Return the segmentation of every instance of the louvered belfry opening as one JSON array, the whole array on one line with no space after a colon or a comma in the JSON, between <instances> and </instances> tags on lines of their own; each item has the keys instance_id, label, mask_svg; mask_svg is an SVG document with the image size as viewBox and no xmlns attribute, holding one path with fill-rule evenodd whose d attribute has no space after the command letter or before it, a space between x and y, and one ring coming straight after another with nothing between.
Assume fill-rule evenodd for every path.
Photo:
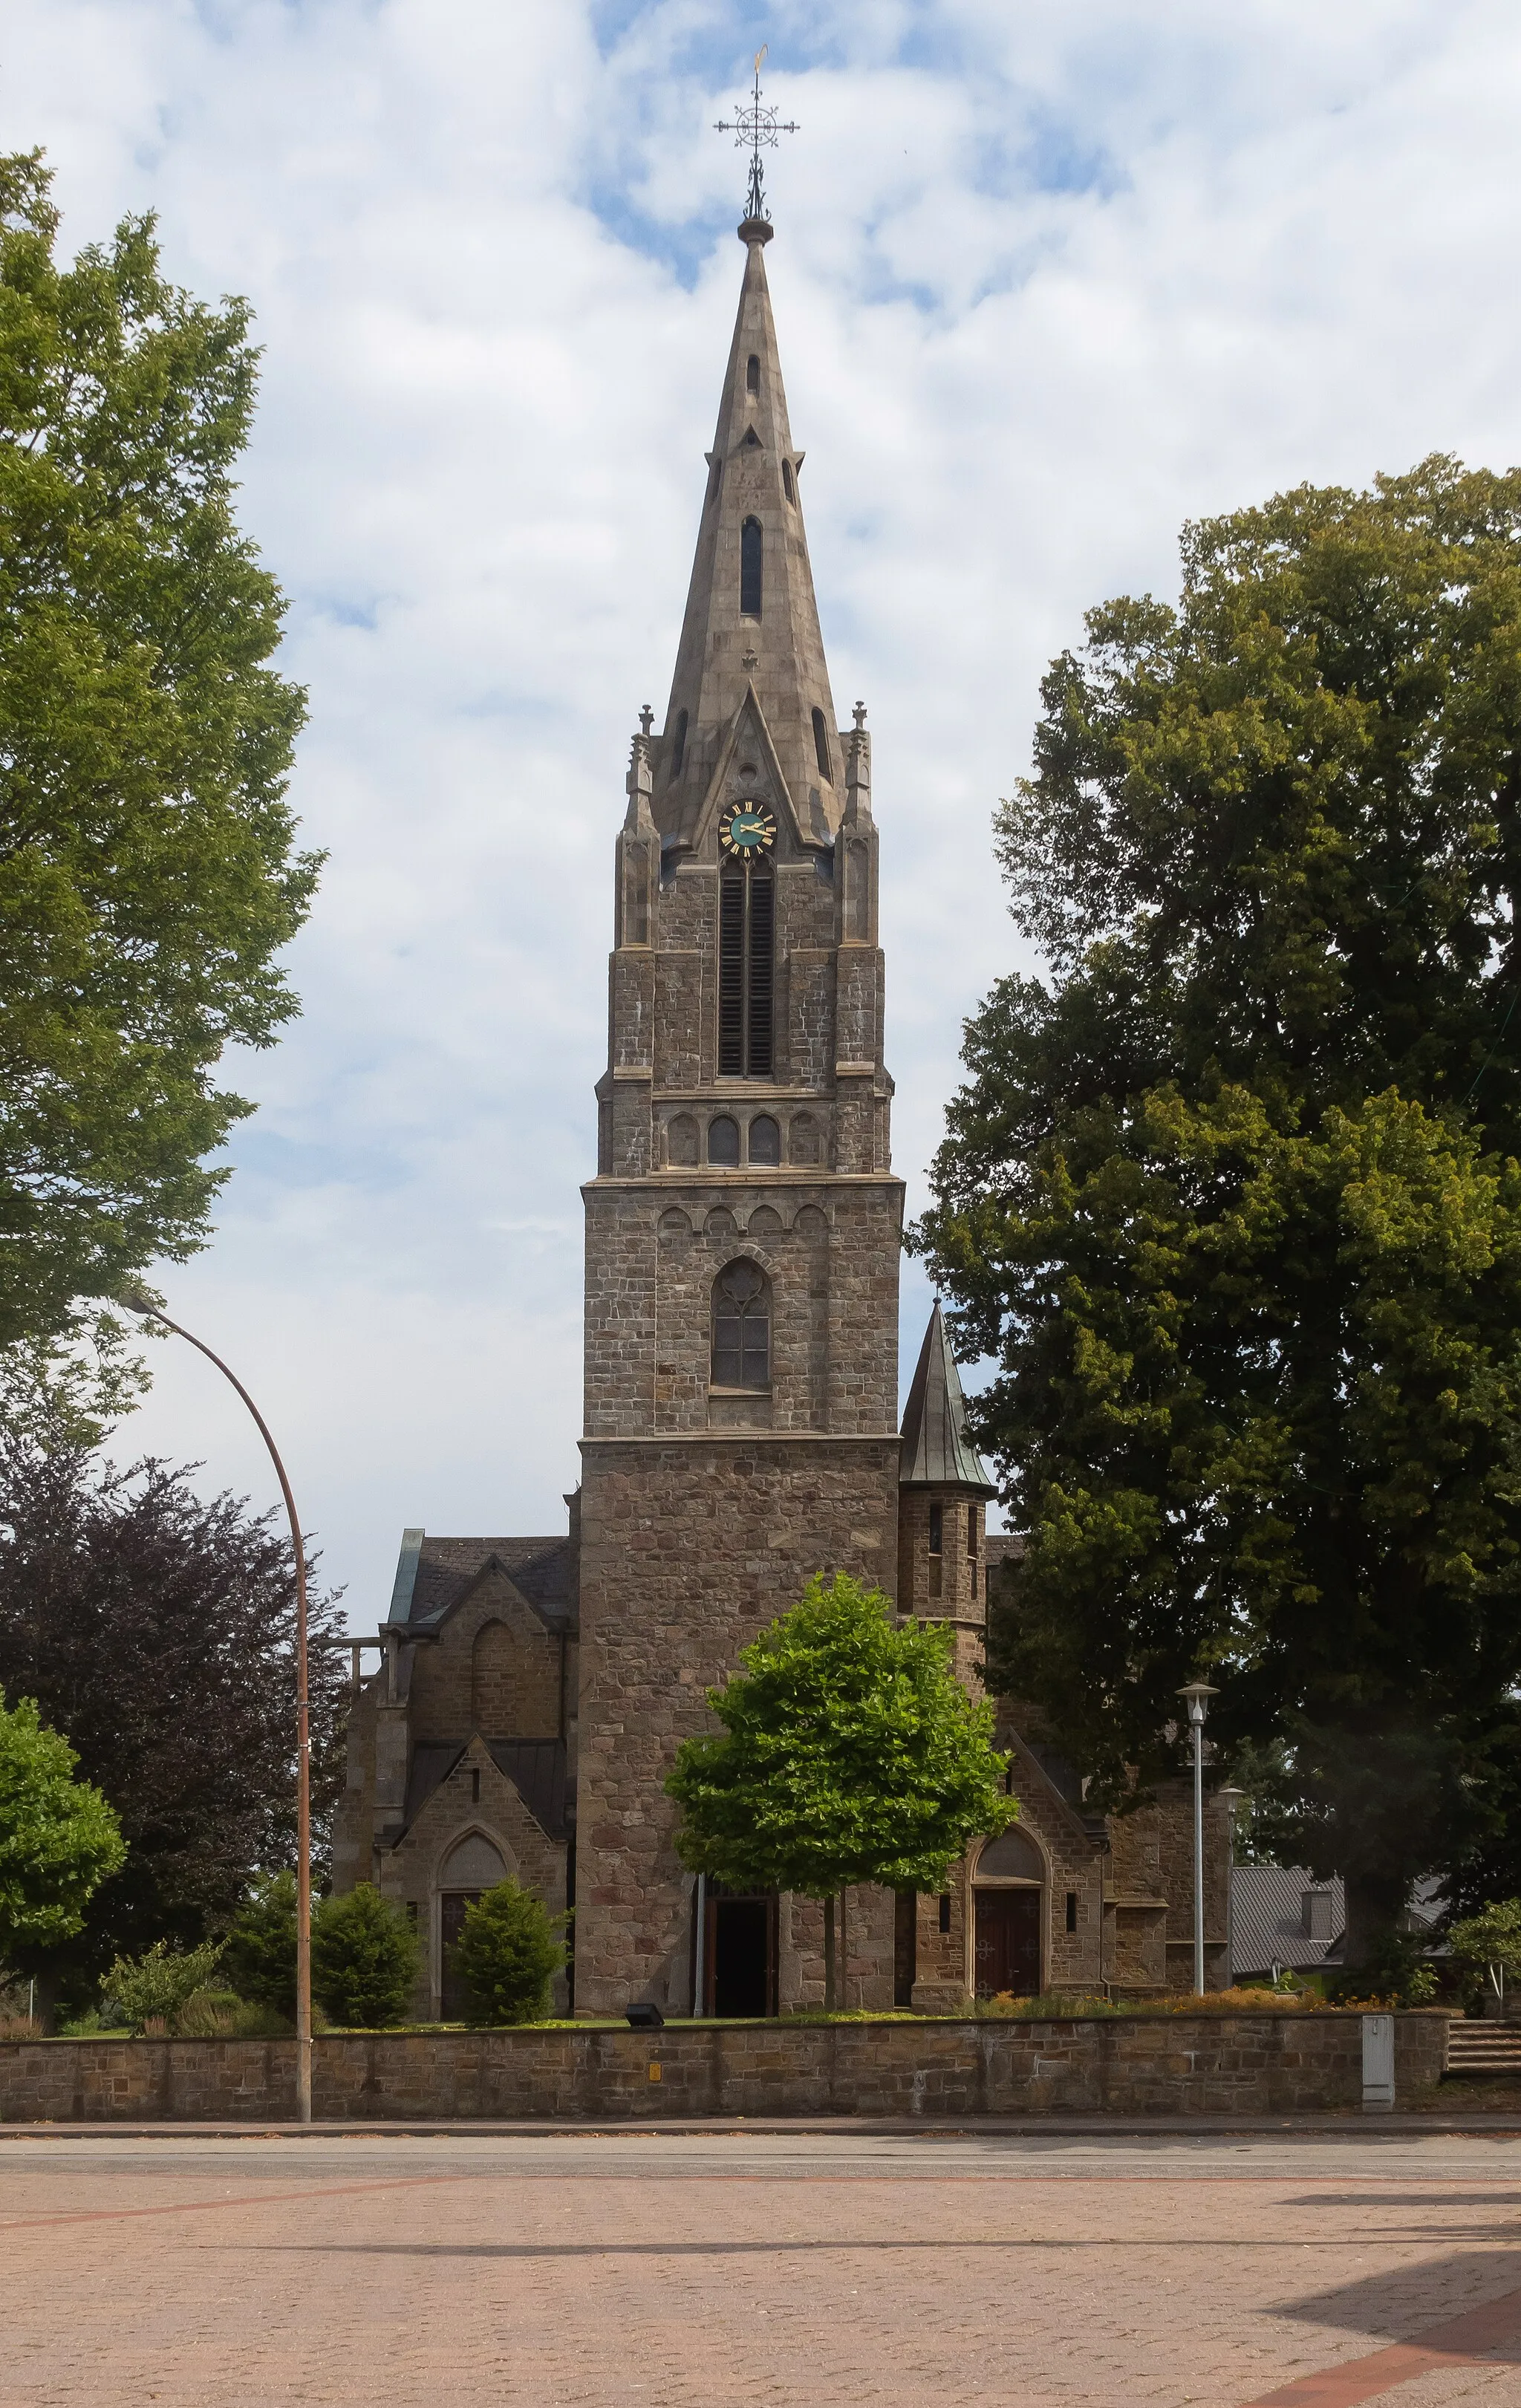
<instances>
[{"instance_id":1,"label":"louvered belfry opening","mask_svg":"<svg viewBox=\"0 0 1521 2408\"><path fill-rule=\"evenodd\" d=\"M722 1076L769 1078L773 1073L774 1047L773 1022L775 886L769 868L726 871L720 883L719 972L719 1068Z\"/></svg>"}]
</instances>

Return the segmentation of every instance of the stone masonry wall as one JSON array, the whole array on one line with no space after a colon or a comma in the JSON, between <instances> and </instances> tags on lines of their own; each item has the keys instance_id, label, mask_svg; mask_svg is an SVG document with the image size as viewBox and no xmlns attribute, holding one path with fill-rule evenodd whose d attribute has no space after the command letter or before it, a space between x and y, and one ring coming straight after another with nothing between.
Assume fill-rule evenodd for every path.
<instances>
[{"instance_id":1,"label":"stone masonry wall","mask_svg":"<svg viewBox=\"0 0 1521 2408\"><path fill-rule=\"evenodd\" d=\"M598 1438L706 1428L720 1400L710 1398L712 1287L717 1274L738 1255L757 1263L772 1284L771 1391L736 1403L749 1423L788 1429L881 1433L897 1427L897 1303L902 1190L896 1181L853 1182L779 1172L710 1182L663 1180L626 1185L598 1181L586 1195L585 1345L586 1435Z\"/></svg>"},{"instance_id":2,"label":"stone masonry wall","mask_svg":"<svg viewBox=\"0 0 1521 2408\"><path fill-rule=\"evenodd\" d=\"M975 2114L1253 2115L1361 2108L1361 2019L1358 2015L1260 2013L1079 2021L681 2026L652 2032L575 2028L323 2036L313 2043L313 2114L318 2120L543 2118L606 2121L705 2115L860 2115L930 2118ZM290 2118L294 2112L294 2042L79 2040L0 2043L0 2123L165 2120L257 2122ZM1396 2105L1429 2097L1445 2065L1447 2015L1431 2010L1396 2016Z\"/></svg>"},{"instance_id":3,"label":"stone masonry wall","mask_svg":"<svg viewBox=\"0 0 1521 2408\"><path fill-rule=\"evenodd\" d=\"M741 1647L799 1595L814 1572L840 1570L892 1589L897 1514L897 1441L754 1434L585 1446L581 1581L581 1704L578 1777L577 2009L602 2014L645 1996L683 2011L690 2002L691 1885L673 1850L677 1811L662 1787L681 1738L712 1725L705 1693L734 1672Z\"/></svg>"}]
</instances>

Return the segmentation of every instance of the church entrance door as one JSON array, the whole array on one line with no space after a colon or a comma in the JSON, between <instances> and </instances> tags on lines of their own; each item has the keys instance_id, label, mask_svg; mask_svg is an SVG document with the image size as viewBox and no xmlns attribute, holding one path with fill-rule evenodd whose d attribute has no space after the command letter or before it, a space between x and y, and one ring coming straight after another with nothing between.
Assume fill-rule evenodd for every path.
<instances>
[{"instance_id":1,"label":"church entrance door","mask_svg":"<svg viewBox=\"0 0 1521 2408\"><path fill-rule=\"evenodd\" d=\"M774 1896L726 1896L722 1891L709 1896L709 1998L705 2011L719 2017L763 2017L776 2014L776 1987L778 1905Z\"/></svg>"},{"instance_id":2,"label":"church entrance door","mask_svg":"<svg viewBox=\"0 0 1521 2408\"><path fill-rule=\"evenodd\" d=\"M461 1976L452 1968L452 1950L461 1934L466 1911L483 1893L480 1890L457 1890L444 1893L441 1898L441 1977L440 2019L445 2022L461 2022L466 2018L469 2004L467 1991Z\"/></svg>"},{"instance_id":3,"label":"church entrance door","mask_svg":"<svg viewBox=\"0 0 1521 2408\"><path fill-rule=\"evenodd\" d=\"M1034 1887L974 1889L974 1955L976 1993L981 1998L1007 1992L1023 1997L1038 1995L1040 1985L1041 1889Z\"/></svg>"}]
</instances>

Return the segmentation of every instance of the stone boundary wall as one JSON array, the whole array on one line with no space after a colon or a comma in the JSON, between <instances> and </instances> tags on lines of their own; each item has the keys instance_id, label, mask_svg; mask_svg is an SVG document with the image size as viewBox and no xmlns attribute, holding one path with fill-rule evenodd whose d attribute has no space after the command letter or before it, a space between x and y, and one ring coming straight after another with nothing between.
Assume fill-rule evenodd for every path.
<instances>
[{"instance_id":1,"label":"stone boundary wall","mask_svg":"<svg viewBox=\"0 0 1521 2408\"><path fill-rule=\"evenodd\" d=\"M603 2122L652 2117L833 2115L943 2117L966 2114L1254 2114L1361 2108L1363 2020L1357 2013L1304 2014L1269 2012L1038 2021L954 2020L812 2026L785 2024L669 2025L655 2032L598 2028L326 2034L313 2042L313 2115L318 2120L550 2119ZM0 2042L0 2124L125 2120L285 2121L294 2117L294 2041L75 2039ZM1430 2094L1445 2068L1448 2015L1429 2009L1396 2015L1396 2104Z\"/></svg>"}]
</instances>

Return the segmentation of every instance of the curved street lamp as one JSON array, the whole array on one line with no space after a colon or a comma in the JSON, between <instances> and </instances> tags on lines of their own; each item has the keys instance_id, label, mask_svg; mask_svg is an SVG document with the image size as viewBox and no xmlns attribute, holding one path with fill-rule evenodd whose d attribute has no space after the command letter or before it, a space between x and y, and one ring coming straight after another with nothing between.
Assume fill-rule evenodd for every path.
<instances>
[{"instance_id":1,"label":"curved street lamp","mask_svg":"<svg viewBox=\"0 0 1521 2408\"><path fill-rule=\"evenodd\" d=\"M1205 1985L1202 1779L1203 1756L1203 1727L1209 1702L1219 1691L1206 1682L1195 1681L1181 1687L1177 1693L1185 1699L1193 1744L1194 1797L1194 1920L1195 1995L1203 1995Z\"/></svg>"},{"instance_id":2,"label":"curved street lamp","mask_svg":"<svg viewBox=\"0 0 1521 2408\"><path fill-rule=\"evenodd\" d=\"M265 1441L279 1480L290 1524L296 1583L297 1788L296 1942L296 2121L304 2126L311 2123L310 1870L309 1729L308 1682L308 1607L304 1547L292 1489L273 1437L251 1397L225 1362L208 1346L171 1320L139 1286L121 1290L119 1300L128 1310L156 1322L185 1340L211 1361L237 1391L251 1415Z\"/></svg>"}]
</instances>

